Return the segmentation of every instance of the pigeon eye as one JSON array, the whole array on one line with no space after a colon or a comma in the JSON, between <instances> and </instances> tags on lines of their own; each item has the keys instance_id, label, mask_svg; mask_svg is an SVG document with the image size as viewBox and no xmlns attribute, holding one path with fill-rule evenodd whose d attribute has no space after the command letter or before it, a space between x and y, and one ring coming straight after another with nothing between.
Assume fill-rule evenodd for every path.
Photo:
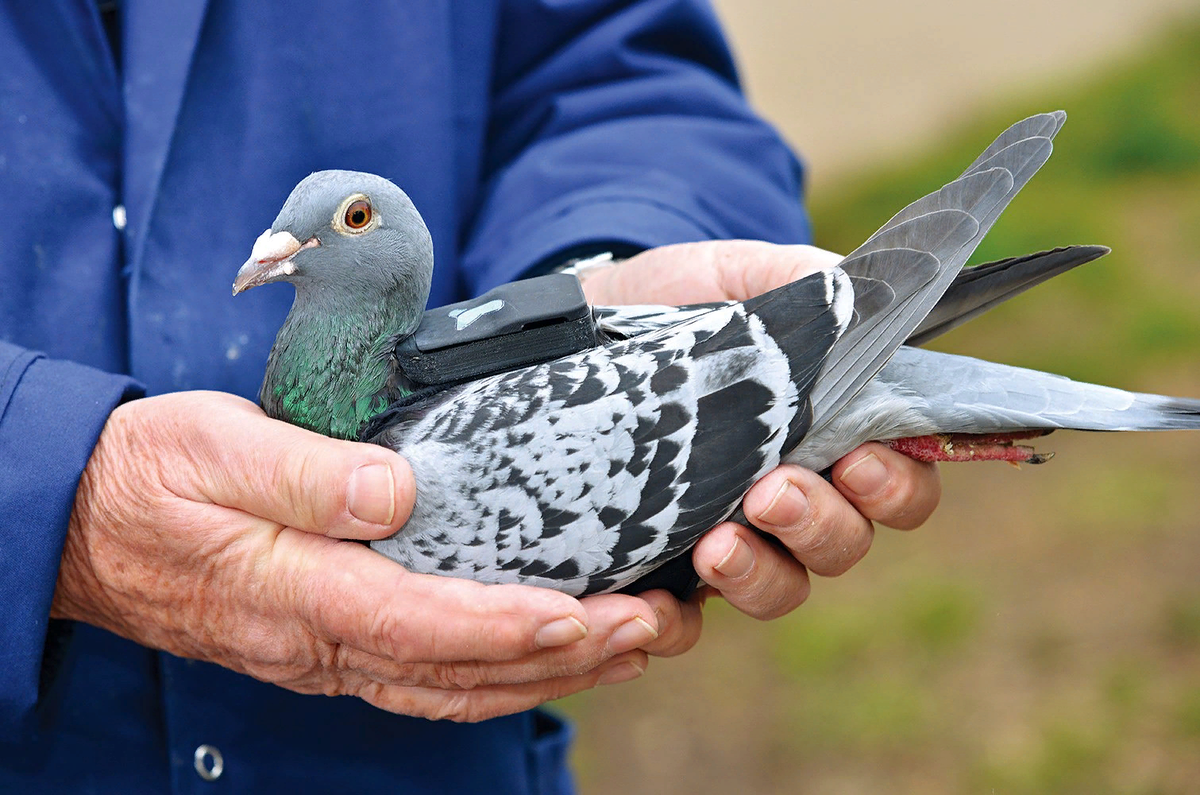
<instances>
[{"instance_id":1,"label":"pigeon eye","mask_svg":"<svg viewBox=\"0 0 1200 795\"><path fill-rule=\"evenodd\" d=\"M360 230L366 227L371 221L373 212L371 205L365 200L360 199L351 203L346 209L344 217L344 222L347 228L351 230Z\"/></svg>"}]
</instances>

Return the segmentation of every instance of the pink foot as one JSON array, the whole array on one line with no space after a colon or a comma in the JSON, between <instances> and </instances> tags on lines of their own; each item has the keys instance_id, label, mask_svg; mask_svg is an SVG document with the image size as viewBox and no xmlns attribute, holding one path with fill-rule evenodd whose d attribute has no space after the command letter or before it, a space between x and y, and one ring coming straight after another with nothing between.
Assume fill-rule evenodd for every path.
<instances>
[{"instance_id":1,"label":"pink foot","mask_svg":"<svg viewBox=\"0 0 1200 795\"><path fill-rule=\"evenodd\" d=\"M1016 463L1042 464L1053 457L1053 453L1039 454L1032 447L1014 444L1014 442L1043 436L1051 432L1038 430L1001 434L941 434L890 440L883 443L895 450L919 461L971 461L994 460Z\"/></svg>"}]
</instances>

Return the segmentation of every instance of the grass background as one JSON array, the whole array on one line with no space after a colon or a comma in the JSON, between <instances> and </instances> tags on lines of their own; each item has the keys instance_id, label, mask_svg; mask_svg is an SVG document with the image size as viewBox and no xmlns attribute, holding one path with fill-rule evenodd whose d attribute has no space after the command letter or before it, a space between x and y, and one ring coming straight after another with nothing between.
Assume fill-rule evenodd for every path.
<instances>
[{"instance_id":1,"label":"grass background","mask_svg":"<svg viewBox=\"0 0 1200 795\"><path fill-rule=\"evenodd\" d=\"M1016 470L1004 464L944 465L944 501L931 523L913 535L880 529L868 559L843 578L815 581L810 602L786 619L759 625L716 601L706 610L706 632L698 648L680 659L655 661L639 682L584 694L558 703L579 725L575 764L584 793L1195 793L1200 785L1200 434L1059 434L1037 443L1059 455L1047 465ZM955 177L1002 128L1030 113L1062 107L1070 114L1050 162L1001 218L973 259L977 262L1070 243L1104 243L1113 254L1033 291L939 340L936 347L1138 390L1200 397L1200 26L1182 22L1145 48L1065 88L1039 89L968 119L921 155L868 167L810 199L820 246L849 251L903 205Z\"/></svg>"}]
</instances>

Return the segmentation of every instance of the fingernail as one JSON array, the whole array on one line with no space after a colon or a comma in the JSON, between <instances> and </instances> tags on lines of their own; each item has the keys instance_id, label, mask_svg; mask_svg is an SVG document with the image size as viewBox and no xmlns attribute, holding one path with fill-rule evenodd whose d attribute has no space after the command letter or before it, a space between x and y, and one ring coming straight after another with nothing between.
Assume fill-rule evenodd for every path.
<instances>
[{"instance_id":1,"label":"fingernail","mask_svg":"<svg viewBox=\"0 0 1200 795\"><path fill-rule=\"evenodd\" d=\"M610 652L617 655L643 646L658 637L658 630L640 617L634 617L617 628L610 637L607 645Z\"/></svg>"},{"instance_id":2,"label":"fingernail","mask_svg":"<svg viewBox=\"0 0 1200 795\"><path fill-rule=\"evenodd\" d=\"M626 661L613 666L604 671L600 676L598 680L598 685L610 685L622 683L640 677L645 670L632 661Z\"/></svg>"},{"instance_id":3,"label":"fingernail","mask_svg":"<svg viewBox=\"0 0 1200 795\"><path fill-rule=\"evenodd\" d=\"M738 579L747 575L753 566L754 562L754 554L752 548L739 538L735 538L734 542L725 556L715 567L718 572L729 579Z\"/></svg>"},{"instance_id":4,"label":"fingernail","mask_svg":"<svg viewBox=\"0 0 1200 795\"><path fill-rule=\"evenodd\" d=\"M395 517L395 481L391 468L384 463L362 465L352 473L347 492L347 506L350 513L359 520L376 525L390 525Z\"/></svg>"},{"instance_id":5,"label":"fingernail","mask_svg":"<svg viewBox=\"0 0 1200 795\"><path fill-rule=\"evenodd\" d=\"M569 616L551 622L543 626L536 635L535 642L539 648L551 648L563 646L576 642L585 638L588 634L587 627L575 617Z\"/></svg>"},{"instance_id":6,"label":"fingernail","mask_svg":"<svg viewBox=\"0 0 1200 795\"><path fill-rule=\"evenodd\" d=\"M869 497L883 489L888 479L888 473L885 466L875 454L871 453L846 469L840 476L840 481L855 494L861 497Z\"/></svg>"},{"instance_id":7,"label":"fingernail","mask_svg":"<svg viewBox=\"0 0 1200 795\"><path fill-rule=\"evenodd\" d=\"M767 508L758 515L757 520L775 527L788 527L798 525L807 517L809 510L809 502L806 496L802 491L789 481L784 481L780 488Z\"/></svg>"}]
</instances>

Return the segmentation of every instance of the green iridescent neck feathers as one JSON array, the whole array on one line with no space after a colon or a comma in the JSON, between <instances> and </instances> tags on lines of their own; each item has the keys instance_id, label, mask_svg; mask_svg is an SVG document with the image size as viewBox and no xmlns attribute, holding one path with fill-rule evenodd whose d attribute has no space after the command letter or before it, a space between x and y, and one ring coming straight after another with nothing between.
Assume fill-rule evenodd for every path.
<instances>
[{"instance_id":1,"label":"green iridescent neck feathers","mask_svg":"<svg viewBox=\"0 0 1200 795\"><path fill-rule=\"evenodd\" d=\"M310 175L293 190L271 228L261 235L234 282L234 293L276 281L287 281L296 287L296 298L268 359L260 400L267 415L331 436L353 439L368 420L406 392L393 371L392 352L397 341L416 330L429 294L433 264L432 243L425 224L406 194L384 178L359 172L325 171Z\"/></svg>"}]
</instances>

